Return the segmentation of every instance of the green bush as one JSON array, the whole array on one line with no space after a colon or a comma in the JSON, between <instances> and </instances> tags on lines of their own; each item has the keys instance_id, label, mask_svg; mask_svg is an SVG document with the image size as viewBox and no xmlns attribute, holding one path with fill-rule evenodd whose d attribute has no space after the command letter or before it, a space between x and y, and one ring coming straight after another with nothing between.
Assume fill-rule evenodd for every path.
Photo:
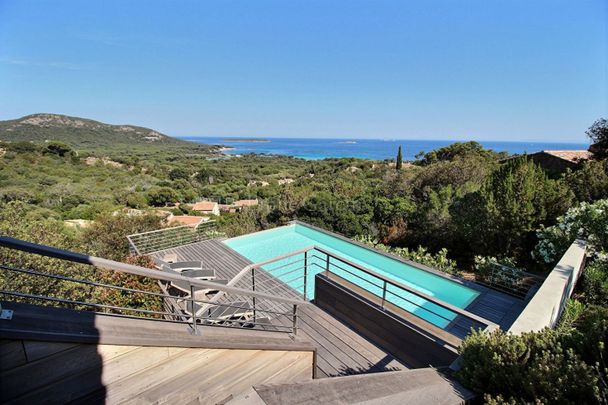
<instances>
[{"instance_id":1,"label":"green bush","mask_svg":"<svg viewBox=\"0 0 608 405\"><path fill-rule=\"evenodd\" d=\"M602 394L599 384L599 375L595 363L587 364L563 336L553 330L547 329L537 333L527 333L520 336L515 336L499 330L491 333L474 332L465 339L460 349L462 357L461 369L457 372L457 376L463 384L477 393L485 395L486 401L490 403L534 403L589 404L600 403Z\"/></svg>"},{"instance_id":2,"label":"green bush","mask_svg":"<svg viewBox=\"0 0 608 405\"><path fill-rule=\"evenodd\" d=\"M438 253L434 254L430 253L426 248L420 246L416 249L412 249L387 246L368 236L358 236L353 239L369 245L377 249L400 257L404 259L413 261L450 274L458 275L460 272L455 261L448 258L448 253L447 249L441 249Z\"/></svg>"},{"instance_id":3,"label":"green bush","mask_svg":"<svg viewBox=\"0 0 608 405\"><path fill-rule=\"evenodd\" d=\"M608 263L604 261L595 261L587 265L583 273L581 283L582 284L581 293L583 298L586 303L595 305L608 306Z\"/></svg>"},{"instance_id":4,"label":"green bush","mask_svg":"<svg viewBox=\"0 0 608 405\"><path fill-rule=\"evenodd\" d=\"M533 254L534 258L539 261L551 264L556 263L571 243L577 238L586 239L588 246L588 253L593 257L601 258L605 257L608 246L608 200L599 200L593 203L584 202L579 205L568 210L566 214L558 218L556 225L548 227L541 226L537 233L539 241Z\"/></svg>"},{"instance_id":5,"label":"green bush","mask_svg":"<svg viewBox=\"0 0 608 405\"><path fill-rule=\"evenodd\" d=\"M179 198L179 194L173 189L169 187L161 187L153 189L148 192L148 203L153 206L164 206L170 203L178 202Z\"/></svg>"}]
</instances>

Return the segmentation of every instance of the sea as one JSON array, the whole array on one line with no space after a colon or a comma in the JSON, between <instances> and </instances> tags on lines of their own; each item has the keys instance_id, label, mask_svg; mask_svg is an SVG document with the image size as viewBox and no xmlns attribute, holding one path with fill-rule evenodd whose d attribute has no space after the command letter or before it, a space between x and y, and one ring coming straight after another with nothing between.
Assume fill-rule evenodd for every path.
<instances>
[{"instance_id":1,"label":"sea","mask_svg":"<svg viewBox=\"0 0 608 405\"><path fill-rule=\"evenodd\" d=\"M226 147L225 153L229 155L237 155L250 154L291 156L309 160L316 160L328 158L342 158L351 157L374 160L394 159L397 155L398 147L402 146L403 160L414 160L416 155L421 152L426 152L452 144L457 141L443 140L414 140L392 139L352 139L288 138L241 138L187 136L179 138L205 144L222 145ZM497 141L478 141L486 148L499 152L503 151L513 154L533 153L543 150L574 150L587 149L589 145L584 143L525 142Z\"/></svg>"}]
</instances>

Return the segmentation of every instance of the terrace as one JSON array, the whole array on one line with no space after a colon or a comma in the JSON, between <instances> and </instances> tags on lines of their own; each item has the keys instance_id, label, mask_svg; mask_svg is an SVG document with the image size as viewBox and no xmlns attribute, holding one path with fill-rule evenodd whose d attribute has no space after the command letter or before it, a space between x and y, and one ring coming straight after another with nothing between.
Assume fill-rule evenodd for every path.
<instances>
[{"instance_id":1,"label":"terrace","mask_svg":"<svg viewBox=\"0 0 608 405\"><path fill-rule=\"evenodd\" d=\"M11 359L0 373L2 399L34 399L50 390L67 398L105 398L107 403L142 397L154 400L182 398L186 401L248 403L324 402L331 403L387 399L421 403L429 402L462 403L473 396L450 377L450 369L457 367L458 347L472 329L488 331L498 328L518 333L554 325L583 267L585 248L583 242L576 242L544 283L526 274L492 273L479 285L365 246L344 237L295 221L286 227L232 239L218 237L211 223L202 228L178 227L128 236L133 253L152 256L158 262L199 262L214 275L208 279L194 279L183 273L152 270L2 237L0 246L156 280L160 288L160 294L53 274L49 269L21 269L2 266L3 271L38 279L44 278L96 288L116 290L124 295L152 295L163 301L163 310L150 310L139 306L77 301L30 291L2 290L5 299L0 331L2 358ZM101 370L90 378L88 391L75 395L71 376L42 378L25 385L18 383L43 363L53 369L60 353L76 369L71 354L95 344L102 361L80 367ZM155 358L152 365L139 369L114 352L119 345L125 352ZM45 356L36 361L40 347L31 345L32 341L43 342ZM240 376L236 380L220 369L221 363ZM56 348L57 344L77 344L80 350ZM51 308L46 305L74 308L78 310ZM526 282L513 283L513 276Z\"/></svg>"},{"instance_id":2,"label":"terrace","mask_svg":"<svg viewBox=\"0 0 608 405\"><path fill-rule=\"evenodd\" d=\"M275 257L270 257L256 264L228 246L224 238L211 238L148 253L159 259L169 257L177 261L201 261L217 271L217 278L231 280L230 284L246 290L256 290L291 298L305 298L313 304L300 309L298 320L299 335L315 343L317 347L317 376L321 377L407 369L430 365L439 367L448 366L457 356L457 349L461 341L472 328L493 329L498 327L507 330L525 306L526 300L478 284L456 278L419 264L407 263L432 274L475 290L478 294L475 299L462 309L415 289L408 285L364 267L318 246L310 246ZM404 350L398 342L407 335L417 343L416 350ZM357 246L363 246L353 241L302 223L298 224ZM244 296L216 297L216 302L243 301ZM446 327L439 327L423 317L437 318L448 323ZM388 330L371 330L380 319L384 325L392 325ZM159 243L158 236L154 235L155 243L163 247L172 244L166 241ZM409 311L398 306L404 299L409 305ZM274 319L275 324L285 326L286 319ZM404 261L382 252L373 251L394 260ZM336 297L344 302L336 304ZM152 243L143 243L146 248ZM455 317L445 317L449 313ZM367 310L367 316L361 316ZM140 249L134 244L133 249Z\"/></svg>"}]
</instances>

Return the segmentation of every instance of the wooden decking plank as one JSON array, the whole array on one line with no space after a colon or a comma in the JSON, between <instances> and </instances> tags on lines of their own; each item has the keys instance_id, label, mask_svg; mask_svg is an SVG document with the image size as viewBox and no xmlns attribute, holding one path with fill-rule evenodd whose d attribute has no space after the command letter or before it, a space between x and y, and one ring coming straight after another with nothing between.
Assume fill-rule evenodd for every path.
<instances>
[{"instance_id":1,"label":"wooden decking plank","mask_svg":"<svg viewBox=\"0 0 608 405\"><path fill-rule=\"evenodd\" d=\"M379 361L384 359L388 356L393 359L386 366L392 365L400 369L404 367L404 365L385 351L374 344L342 322L332 317L321 308L315 306L314 309L316 316L315 320L323 325L323 327L329 330L335 328L343 331L344 338L347 339L346 343L356 345L358 351L365 353L365 357Z\"/></svg>"},{"instance_id":2,"label":"wooden decking plank","mask_svg":"<svg viewBox=\"0 0 608 405\"><path fill-rule=\"evenodd\" d=\"M0 359L2 360L0 363L0 371L9 370L26 364L28 360L26 354L22 341L18 340L8 341L0 345Z\"/></svg>"},{"instance_id":3,"label":"wooden decking plank","mask_svg":"<svg viewBox=\"0 0 608 405\"><path fill-rule=\"evenodd\" d=\"M344 341L344 335L339 336L335 333L336 329L333 331L326 329L328 334L320 335L322 338L335 347L341 353L347 357L342 359L343 364L351 363L355 364L362 369L370 369L374 367L376 363L362 356L360 352ZM311 330L322 330L321 324L315 321L314 317L311 317L306 311L302 311L301 319L308 324Z\"/></svg>"},{"instance_id":4,"label":"wooden decking plank","mask_svg":"<svg viewBox=\"0 0 608 405\"><path fill-rule=\"evenodd\" d=\"M373 362L386 361L387 356L391 359L386 366L393 366L399 369L404 368L404 365L395 358L353 330L347 325L332 317L321 308L316 306L306 310L315 312L314 320L331 333L334 331L341 331L340 337L346 344L351 345L363 356Z\"/></svg>"}]
</instances>

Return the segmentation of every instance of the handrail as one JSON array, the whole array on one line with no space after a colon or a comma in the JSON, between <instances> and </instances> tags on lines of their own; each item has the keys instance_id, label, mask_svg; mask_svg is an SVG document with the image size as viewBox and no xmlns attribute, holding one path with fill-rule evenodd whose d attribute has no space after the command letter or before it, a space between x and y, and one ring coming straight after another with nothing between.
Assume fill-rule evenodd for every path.
<instances>
[{"instance_id":1,"label":"handrail","mask_svg":"<svg viewBox=\"0 0 608 405\"><path fill-rule=\"evenodd\" d=\"M495 323L448 303L414 289L400 282L388 278L378 273L346 259L340 257L322 248L315 246L315 249L348 265L379 279L387 283L402 289L423 299L455 313L489 326L492 325L496 325Z\"/></svg>"},{"instance_id":2,"label":"handrail","mask_svg":"<svg viewBox=\"0 0 608 405\"><path fill-rule=\"evenodd\" d=\"M314 246L310 246L299 250L275 257L262 261L250 264L246 266L235 275L226 285L227 287L231 287L234 285L244 277L250 273L252 269L256 269L260 268L265 265L271 263L301 254L309 251L314 249ZM225 292L231 292L225 288L225 291L221 291L217 294L209 301L208 305L216 303L225 295ZM308 301L304 299L305 300L297 301L300 303L308 303Z\"/></svg>"},{"instance_id":3,"label":"handrail","mask_svg":"<svg viewBox=\"0 0 608 405\"><path fill-rule=\"evenodd\" d=\"M133 251L139 255L152 253L177 246L169 242L164 242L164 246L162 243L163 234L169 234L184 231L188 234L181 233L183 234L168 235L177 238L191 237L194 239L186 243L194 243L200 241L197 237L203 236L200 231L213 227L215 224L215 220L210 220L200 224L197 228L193 228L187 225L182 225L164 228L138 233L127 235L126 237ZM161 241L161 246L155 246L155 250L149 250L149 244L158 245L159 241ZM147 240L137 240L135 239L145 238L148 237L157 237L157 239ZM183 244L184 240L180 240L179 245Z\"/></svg>"},{"instance_id":4,"label":"handrail","mask_svg":"<svg viewBox=\"0 0 608 405\"><path fill-rule=\"evenodd\" d=\"M6 236L0 236L0 246L14 249L49 257L66 260L83 264L87 264L104 269L167 281L184 281L193 286L202 287L240 294L246 296L261 298L294 305L300 305L306 303L305 301L288 298L230 286L222 284L190 278L179 275L175 275L138 266L119 262L111 260L69 251L52 247L33 243Z\"/></svg>"},{"instance_id":5,"label":"handrail","mask_svg":"<svg viewBox=\"0 0 608 405\"><path fill-rule=\"evenodd\" d=\"M446 302L417 290L403 283L386 277L381 274L328 251L316 245L312 245L293 252L278 256L256 263L248 265L241 270L231 281L228 285L233 285L243 277L250 273L251 269L258 269L267 264L286 259L295 256L313 251L317 251L325 255L341 262L381 281L383 286L378 285L368 280L365 281L381 289L386 289L388 285L396 287L407 293L411 294L437 306L486 326L485 330L493 330L499 327L499 325L489 320ZM313 262L309 264L320 268L324 271L333 272L330 268ZM320 257L313 254L307 258L325 259L324 257ZM221 292L211 301L212 303L221 298ZM423 308L441 317L441 314L437 314L427 308ZM422 308L419 304L411 303ZM398 297L408 301L405 297ZM395 293L389 291L390 294L396 295ZM351 272L343 269L344 271ZM307 282L305 278L304 282Z\"/></svg>"}]
</instances>

